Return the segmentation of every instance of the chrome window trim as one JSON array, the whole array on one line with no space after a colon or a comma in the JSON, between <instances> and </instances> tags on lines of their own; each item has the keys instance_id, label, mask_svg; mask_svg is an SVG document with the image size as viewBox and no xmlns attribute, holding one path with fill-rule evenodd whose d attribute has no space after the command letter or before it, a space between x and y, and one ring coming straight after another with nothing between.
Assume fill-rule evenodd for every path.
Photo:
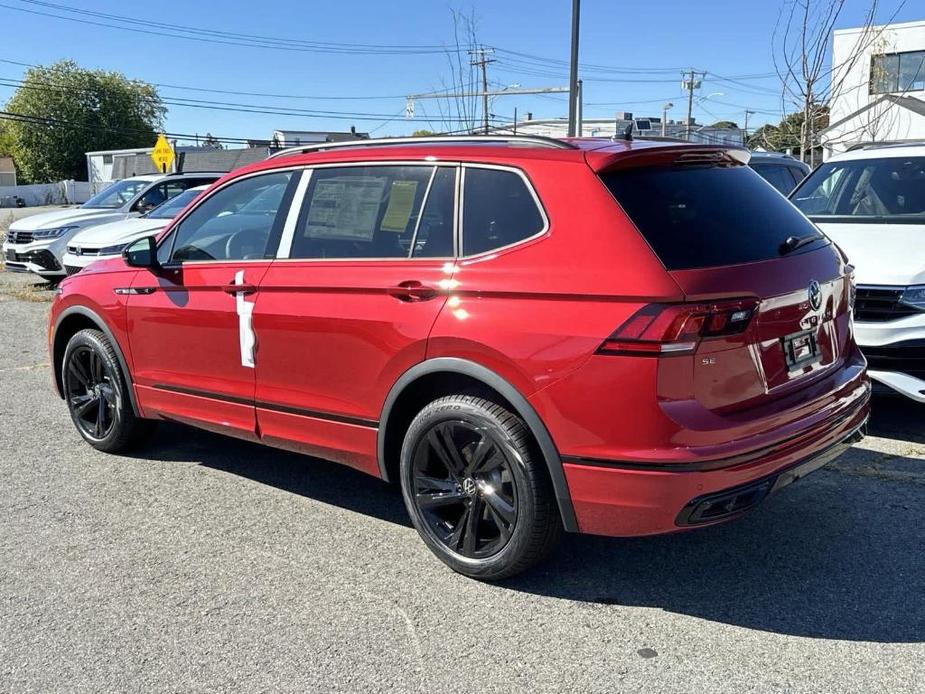
<instances>
[{"instance_id":1,"label":"chrome window trim","mask_svg":"<svg viewBox=\"0 0 925 694\"><path fill-rule=\"evenodd\" d=\"M516 166L484 163L470 163L459 161L429 161L425 159L397 160L364 160L302 164L260 170L230 179L213 189L194 206L175 219L158 245L158 250L164 242L173 244L178 228L189 215L218 192L235 183L255 176L270 175L288 171L300 172L301 177L290 207L276 257L272 259L229 260L225 259L207 260L189 260L169 264L173 266L225 263L286 262L318 263L323 262L339 263L392 261L397 262L423 262L467 260L479 260L533 241L546 235L550 228L549 217L542 202L526 172ZM325 258L289 258L295 231L294 227L285 256L281 255L286 238L286 228L294 214L296 223L313 169L324 168L367 167L374 166L402 166L451 167L456 169L456 192L454 204L453 256L419 258L411 257ZM514 173L520 177L534 201L543 221L543 227L535 234L507 245L470 255L464 255L464 195L466 170L475 168L504 171Z\"/></svg>"},{"instance_id":2,"label":"chrome window trim","mask_svg":"<svg viewBox=\"0 0 925 694\"><path fill-rule=\"evenodd\" d=\"M460 226L462 230L460 241L460 246L457 250L457 258L469 260L478 259L528 243L543 236L549 232L550 222L544 206L529 178L523 170L514 166L474 163L462 163L463 173L462 178L464 183L466 169L474 168L504 171L514 173L520 177L534 201L543 221L543 225L540 231L530 236L509 244L470 255L466 255L464 242L465 232L464 208L464 184L460 188Z\"/></svg>"}]
</instances>

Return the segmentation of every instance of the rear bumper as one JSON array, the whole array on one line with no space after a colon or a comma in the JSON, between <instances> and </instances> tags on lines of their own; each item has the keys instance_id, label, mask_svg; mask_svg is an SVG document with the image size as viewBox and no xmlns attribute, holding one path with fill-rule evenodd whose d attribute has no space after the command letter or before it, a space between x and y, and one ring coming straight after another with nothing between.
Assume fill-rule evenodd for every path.
<instances>
[{"instance_id":1,"label":"rear bumper","mask_svg":"<svg viewBox=\"0 0 925 694\"><path fill-rule=\"evenodd\" d=\"M770 494L829 462L842 453L862 433L869 414L870 386L865 382L862 396L854 401L850 410L812 430L759 451L729 459L688 464L640 465L564 458L563 466L580 532L613 536L635 536L667 533L695 525L706 525L724 521L738 516L754 507ZM720 506L723 502L730 502L727 508Z\"/></svg>"}]
</instances>

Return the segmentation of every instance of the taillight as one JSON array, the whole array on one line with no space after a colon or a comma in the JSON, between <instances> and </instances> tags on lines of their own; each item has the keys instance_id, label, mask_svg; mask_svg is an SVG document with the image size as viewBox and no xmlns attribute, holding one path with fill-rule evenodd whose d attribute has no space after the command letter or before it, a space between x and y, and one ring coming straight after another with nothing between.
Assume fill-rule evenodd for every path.
<instances>
[{"instance_id":1,"label":"taillight","mask_svg":"<svg viewBox=\"0 0 925 694\"><path fill-rule=\"evenodd\" d=\"M603 343L598 349L599 354L666 355L691 353L695 351L701 339L706 338L739 334L746 330L758 305L758 299L742 299L712 303L680 304L648 304L634 314L608 338Z\"/></svg>"}]
</instances>

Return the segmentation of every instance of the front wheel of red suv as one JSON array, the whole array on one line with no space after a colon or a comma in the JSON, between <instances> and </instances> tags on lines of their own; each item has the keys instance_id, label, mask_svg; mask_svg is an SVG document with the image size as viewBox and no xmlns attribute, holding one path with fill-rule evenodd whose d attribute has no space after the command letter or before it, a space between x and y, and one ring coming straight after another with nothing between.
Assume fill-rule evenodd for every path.
<instances>
[{"instance_id":1,"label":"front wheel of red suv","mask_svg":"<svg viewBox=\"0 0 925 694\"><path fill-rule=\"evenodd\" d=\"M61 368L63 390L73 422L81 435L92 447L105 452L117 452L146 439L156 426L156 422L135 416L128 394L128 384L120 366L115 350L106 335L97 330L85 329L73 334L66 347Z\"/></svg>"},{"instance_id":2,"label":"front wheel of red suv","mask_svg":"<svg viewBox=\"0 0 925 694\"><path fill-rule=\"evenodd\" d=\"M555 498L544 462L533 450L531 435L521 419L503 407L484 398L468 395L456 395L439 399L425 406L413 420L406 434L401 453L400 479L404 500L414 525L427 546L445 563L459 573L481 580L500 580L521 572L545 557L557 544L562 528Z\"/></svg>"}]
</instances>

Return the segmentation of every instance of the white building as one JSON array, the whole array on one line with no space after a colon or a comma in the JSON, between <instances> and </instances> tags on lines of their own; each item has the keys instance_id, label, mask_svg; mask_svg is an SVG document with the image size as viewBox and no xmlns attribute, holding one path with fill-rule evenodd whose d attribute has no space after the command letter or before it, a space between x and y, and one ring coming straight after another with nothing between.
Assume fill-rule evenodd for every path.
<instances>
[{"instance_id":1,"label":"white building","mask_svg":"<svg viewBox=\"0 0 925 694\"><path fill-rule=\"evenodd\" d=\"M149 154L153 148L153 144L152 147L88 152L85 155L87 160L88 180L91 183L103 183L112 181L113 165L115 160L120 157L133 157L137 154Z\"/></svg>"},{"instance_id":2,"label":"white building","mask_svg":"<svg viewBox=\"0 0 925 694\"><path fill-rule=\"evenodd\" d=\"M833 97L830 109L830 125L820 135L824 158L843 151L854 145L877 142L904 142L925 139L925 20L867 28L839 29L833 33ZM860 50L860 56L854 61L851 56Z\"/></svg>"}]
</instances>

